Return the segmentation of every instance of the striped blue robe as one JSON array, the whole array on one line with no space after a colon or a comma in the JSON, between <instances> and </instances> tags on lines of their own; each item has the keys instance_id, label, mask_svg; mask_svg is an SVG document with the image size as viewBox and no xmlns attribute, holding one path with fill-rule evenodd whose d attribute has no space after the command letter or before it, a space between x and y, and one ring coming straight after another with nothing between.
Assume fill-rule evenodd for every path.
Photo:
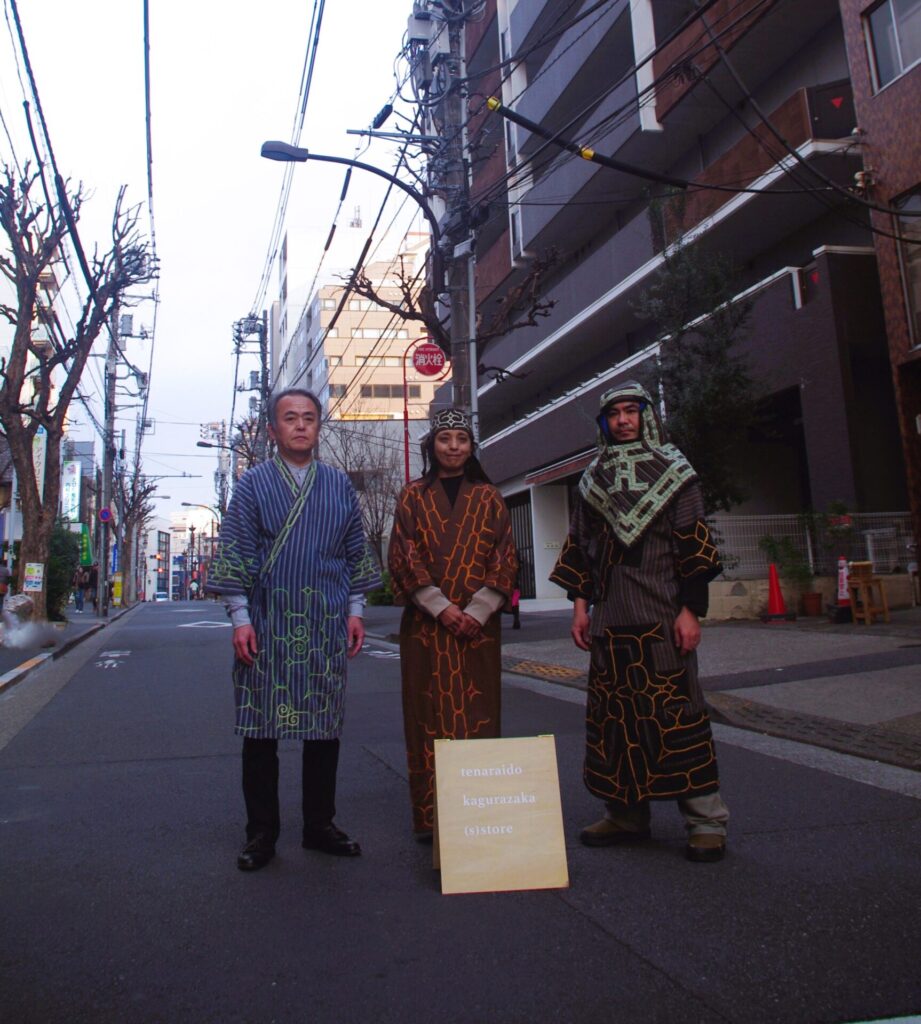
<instances>
[{"instance_id":1,"label":"striped blue robe","mask_svg":"<svg viewBox=\"0 0 921 1024\"><path fill-rule=\"evenodd\" d=\"M343 721L347 650L348 595L367 592L380 584L380 572L366 542L356 495L345 473L315 461L300 490L285 463L277 458L249 470L237 483L221 528L220 542L206 589L219 594L246 594L260 651L251 667L236 659L233 670L237 734L256 738L329 739L340 737ZM277 536L284 529L293 505L302 504L275 559L266 569Z\"/></svg>"}]
</instances>

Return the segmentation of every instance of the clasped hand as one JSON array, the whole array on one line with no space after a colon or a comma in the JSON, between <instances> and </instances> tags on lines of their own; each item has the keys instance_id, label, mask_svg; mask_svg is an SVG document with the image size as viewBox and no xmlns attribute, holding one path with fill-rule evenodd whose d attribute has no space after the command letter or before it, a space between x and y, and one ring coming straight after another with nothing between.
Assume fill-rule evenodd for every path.
<instances>
[{"instance_id":1,"label":"clasped hand","mask_svg":"<svg viewBox=\"0 0 921 1024\"><path fill-rule=\"evenodd\" d=\"M438 621L450 632L457 637L465 639L474 639L481 634L482 628L479 622L471 616L467 614L455 605L450 605L438 615Z\"/></svg>"}]
</instances>

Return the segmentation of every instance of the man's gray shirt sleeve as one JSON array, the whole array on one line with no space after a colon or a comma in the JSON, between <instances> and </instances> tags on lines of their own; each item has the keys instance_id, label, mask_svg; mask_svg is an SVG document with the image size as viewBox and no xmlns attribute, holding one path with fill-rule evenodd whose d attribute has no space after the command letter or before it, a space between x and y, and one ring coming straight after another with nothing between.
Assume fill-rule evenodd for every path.
<instances>
[{"instance_id":1,"label":"man's gray shirt sleeve","mask_svg":"<svg viewBox=\"0 0 921 1024\"><path fill-rule=\"evenodd\" d=\"M248 607L248 597L244 594L232 594L225 597L224 604L234 629L251 624ZM365 594L350 594L348 604L348 615L362 617L366 601Z\"/></svg>"}]
</instances>

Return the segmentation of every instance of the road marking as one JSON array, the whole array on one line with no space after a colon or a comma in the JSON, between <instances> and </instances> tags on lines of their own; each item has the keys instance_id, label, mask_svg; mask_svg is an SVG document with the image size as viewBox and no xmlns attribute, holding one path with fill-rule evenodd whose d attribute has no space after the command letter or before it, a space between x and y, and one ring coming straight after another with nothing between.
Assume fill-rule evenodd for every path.
<instances>
[{"instance_id":1,"label":"road marking","mask_svg":"<svg viewBox=\"0 0 921 1024\"><path fill-rule=\"evenodd\" d=\"M207 620L201 620L201 621L179 624L178 628L231 628L231 622L218 622Z\"/></svg>"},{"instance_id":2,"label":"road marking","mask_svg":"<svg viewBox=\"0 0 921 1024\"><path fill-rule=\"evenodd\" d=\"M95 663L95 667L103 669L113 669L119 667L122 659L126 658L131 654L130 650L122 651L123 650L101 651L99 655L100 660Z\"/></svg>"},{"instance_id":3,"label":"road marking","mask_svg":"<svg viewBox=\"0 0 921 1024\"><path fill-rule=\"evenodd\" d=\"M362 653L366 654L372 657L387 659L399 659L400 656L399 651L385 649L373 648L367 645L362 648Z\"/></svg>"}]
</instances>

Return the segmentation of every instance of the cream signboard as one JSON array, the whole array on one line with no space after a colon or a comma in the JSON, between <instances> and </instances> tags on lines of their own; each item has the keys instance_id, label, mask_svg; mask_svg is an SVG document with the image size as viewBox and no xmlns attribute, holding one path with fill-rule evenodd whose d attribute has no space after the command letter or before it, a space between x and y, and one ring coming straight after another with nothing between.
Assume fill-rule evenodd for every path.
<instances>
[{"instance_id":1,"label":"cream signboard","mask_svg":"<svg viewBox=\"0 0 921 1024\"><path fill-rule=\"evenodd\" d=\"M440 860L442 893L486 892L569 887L554 736L435 742L436 800L436 867Z\"/></svg>"}]
</instances>

